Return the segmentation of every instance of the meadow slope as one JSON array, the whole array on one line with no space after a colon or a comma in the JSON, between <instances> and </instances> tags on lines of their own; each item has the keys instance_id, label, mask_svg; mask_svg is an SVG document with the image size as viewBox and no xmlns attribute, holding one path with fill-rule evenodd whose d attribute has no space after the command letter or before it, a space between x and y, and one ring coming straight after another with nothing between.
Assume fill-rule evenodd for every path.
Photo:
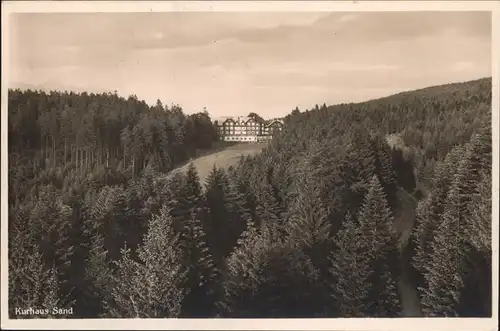
<instances>
[{"instance_id":1,"label":"meadow slope","mask_svg":"<svg viewBox=\"0 0 500 331\"><path fill-rule=\"evenodd\" d=\"M185 164L173 170L170 174L187 171L189 164L192 162L197 169L202 185L213 167L215 165L220 168L228 169L228 167L237 163L241 156L254 155L258 154L268 143L238 143L223 149L218 148L212 153L208 152L206 154L191 160Z\"/></svg>"}]
</instances>

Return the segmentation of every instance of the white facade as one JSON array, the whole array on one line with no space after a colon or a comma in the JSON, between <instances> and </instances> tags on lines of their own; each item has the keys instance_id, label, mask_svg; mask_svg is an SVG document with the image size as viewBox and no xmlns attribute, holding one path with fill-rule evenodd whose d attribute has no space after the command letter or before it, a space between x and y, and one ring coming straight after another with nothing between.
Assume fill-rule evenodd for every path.
<instances>
[{"instance_id":1,"label":"white facade","mask_svg":"<svg viewBox=\"0 0 500 331\"><path fill-rule=\"evenodd\" d=\"M215 121L219 137L224 141L231 141L252 142L269 140L277 132L281 131L283 126L283 120L279 119L275 119L264 122L259 122L252 118L248 117L227 117Z\"/></svg>"}]
</instances>

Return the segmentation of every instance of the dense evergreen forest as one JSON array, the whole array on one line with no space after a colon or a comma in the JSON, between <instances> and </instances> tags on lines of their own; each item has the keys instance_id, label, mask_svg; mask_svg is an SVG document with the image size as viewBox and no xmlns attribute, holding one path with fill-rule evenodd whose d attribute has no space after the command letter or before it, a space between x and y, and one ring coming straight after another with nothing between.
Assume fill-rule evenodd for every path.
<instances>
[{"instance_id":1,"label":"dense evergreen forest","mask_svg":"<svg viewBox=\"0 0 500 331\"><path fill-rule=\"evenodd\" d=\"M186 116L179 106L165 107L159 102L153 108L134 97L125 99L112 94L84 94L9 90L9 307L11 318L28 318L14 315L14 307L73 307L74 314L67 318L114 317L402 317L402 302L398 287L405 267L410 270L424 316L491 316L491 78L471 82L432 87L357 104L324 105L305 110L294 109L285 119L285 128L259 155L245 157L227 170L215 167L205 182L201 184L195 167L191 165L186 173L169 172L202 149L209 149L216 136L207 112Z\"/></svg>"}]
</instances>

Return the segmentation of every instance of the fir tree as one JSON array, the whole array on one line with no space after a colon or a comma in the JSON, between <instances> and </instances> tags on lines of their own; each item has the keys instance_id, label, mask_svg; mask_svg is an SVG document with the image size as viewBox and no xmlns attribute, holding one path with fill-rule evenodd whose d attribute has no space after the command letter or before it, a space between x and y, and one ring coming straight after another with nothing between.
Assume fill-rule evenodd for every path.
<instances>
[{"instance_id":1,"label":"fir tree","mask_svg":"<svg viewBox=\"0 0 500 331\"><path fill-rule=\"evenodd\" d=\"M481 174L484 164L491 164L491 144L485 143L480 134L474 136L466 147L464 152L461 156L454 179L454 183L457 187L460 199L458 203L464 218L472 216L468 213L467 206L471 201L474 194L477 190L477 186L481 179ZM486 168L488 172L490 168Z\"/></svg>"},{"instance_id":2,"label":"fir tree","mask_svg":"<svg viewBox=\"0 0 500 331\"><path fill-rule=\"evenodd\" d=\"M369 184L364 177L363 171L357 162L357 155L356 151L352 151L338 162L336 169L332 171L331 178L331 185L327 194L330 201L332 210L331 219L343 219L345 214L357 215L362 204L364 195L368 192ZM332 224L333 229L332 233L336 234L341 225L341 222L336 222Z\"/></svg>"},{"instance_id":3,"label":"fir tree","mask_svg":"<svg viewBox=\"0 0 500 331\"><path fill-rule=\"evenodd\" d=\"M488 140L482 140L480 134L472 138L461 155L453 181L449 190L441 222L442 226L438 230L432 246L432 253L424 267L425 284L421 288L424 311L429 316L483 316L489 314L491 308L487 298L491 292L489 277L483 275L491 273L490 254L481 254L474 242L473 231L476 211L471 210L481 186L482 171L490 172L490 169L483 169L484 165L489 166L491 151L488 146ZM491 192L487 189L480 194L490 196Z\"/></svg>"},{"instance_id":4,"label":"fir tree","mask_svg":"<svg viewBox=\"0 0 500 331\"><path fill-rule=\"evenodd\" d=\"M270 185L263 184L261 190L261 194L258 196L256 206L256 222L257 226L263 226L265 223L277 225L279 227L283 227L282 220L282 212L280 207L274 196Z\"/></svg>"},{"instance_id":5,"label":"fir tree","mask_svg":"<svg viewBox=\"0 0 500 331\"><path fill-rule=\"evenodd\" d=\"M447 156L444 162L437 165L434 177L434 182L433 189L427 198L419 202L416 212L417 224L415 230L415 235L416 253L414 257L414 264L417 270L424 272L424 265L428 262L428 257L432 252L432 242L437 231L440 227L449 188L452 182L453 176L458 158L462 152L462 148L456 148Z\"/></svg>"},{"instance_id":6,"label":"fir tree","mask_svg":"<svg viewBox=\"0 0 500 331\"><path fill-rule=\"evenodd\" d=\"M486 317L491 316L492 312L492 238L491 234L492 224L492 205L491 200L492 196L491 185L492 187L491 169L485 169L481 177L481 181L477 184L475 192L472 193L470 202L468 205L468 215L471 215L463 230L467 248L467 259L466 272L464 276L464 290L462 294L460 311L462 316L475 317Z\"/></svg>"},{"instance_id":7,"label":"fir tree","mask_svg":"<svg viewBox=\"0 0 500 331\"><path fill-rule=\"evenodd\" d=\"M246 174L245 163L247 159L242 156L239 163L237 168L232 171L230 178L230 182L234 189L240 194L243 201L242 205L245 211L249 213L251 219L257 224L259 224L257 215L256 214L257 204L258 198L252 190L250 183L251 178Z\"/></svg>"},{"instance_id":8,"label":"fir tree","mask_svg":"<svg viewBox=\"0 0 500 331\"><path fill-rule=\"evenodd\" d=\"M186 196L188 197L192 197L193 201L196 202L200 197L202 189L200 183L200 179L197 171L193 163L190 163L186 174L186 184L187 182L186 189Z\"/></svg>"},{"instance_id":9,"label":"fir tree","mask_svg":"<svg viewBox=\"0 0 500 331\"><path fill-rule=\"evenodd\" d=\"M185 226L185 222L190 218L192 211L201 205L201 191L202 191L197 171L193 163L190 163L187 171L184 177L180 188L178 192L174 192L175 202L175 206L172 210L174 218L175 227L180 233Z\"/></svg>"},{"instance_id":10,"label":"fir tree","mask_svg":"<svg viewBox=\"0 0 500 331\"><path fill-rule=\"evenodd\" d=\"M355 153L357 160L357 165L359 169L360 173L360 177L364 180L365 184L369 185L373 175L376 174L376 170L377 155L372 142L365 134L361 132L355 131L353 135L354 135L353 140L355 143Z\"/></svg>"},{"instance_id":11,"label":"fir tree","mask_svg":"<svg viewBox=\"0 0 500 331\"><path fill-rule=\"evenodd\" d=\"M260 281L258 293L254 299L256 310L254 314L258 317L321 317L331 316L332 312L330 307L326 308L324 305L324 297L326 293L324 285L320 280L319 272L313 265L311 259L300 250L293 246L288 244L282 244L278 243L267 243L265 254L262 258L262 264L261 271L259 275Z\"/></svg>"},{"instance_id":12,"label":"fir tree","mask_svg":"<svg viewBox=\"0 0 500 331\"><path fill-rule=\"evenodd\" d=\"M295 197L288 210L289 219L285 230L289 241L295 244L303 250L311 259L315 267L319 269L322 276L328 275L328 253L332 246L331 237L331 222L328 217L330 212L326 204L321 203L321 197L319 189L307 175L303 174L297 178L295 189Z\"/></svg>"},{"instance_id":13,"label":"fir tree","mask_svg":"<svg viewBox=\"0 0 500 331\"><path fill-rule=\"evenodd\" d=\"M492 210L492 193L491 189L492 185L492 178L490 170L486 170L482 176L481 180L477 186L477 190L472 194L468 212L471 216L471 220L466 229L467 234L466 236L474 247L479 251L488 255L491 254L492 241L491 230L492 224L491 220Z\"/></svg>"},{"instance_id":14,"label":"fir tree","mask_svg":"<svg viewBox=\"0 0 500 331\"><path fill-rule=\"evenodd\" d=\"M13 232L11 239L9 270L9 313L12 318L20 318L14 312L14 308L39 308L48 309L48 315L43 317L52 317L52 307L65 308L71 306L72 302L68 298L68 294L60 292L60 281L57 276L57 271L54 267L50 269L46 267L43 257L33 237L29 233L17 232ZM22 318L31 318L29 314Z\"/></svg>"},{"instance_id":15,"label":"fir tree","mask_svg":"<svg viewBox=\"0 0 500 331\"><path fill-rule=\"evenodd\" d=\"M380 179L381 184L384 190L384 192L387 198L387 202L393 211L397 208L397 200L396 195L398 187L397 186L396 174L393 167L390 147L384 139L380 137L373 137L373 147L376 152L376 160L375 165L376 169L376 173Z\"/></svg>"},{"instance_id":16,"label":"fir tree","mask_svg":"<svg viewBox=\"0 0 500 331\"><path fill-rule=\"evenodd\" d=\"M175 172L169 176L167 180L163 191L159 193L163 202L167 205L170 210L174 223L174 228L177 233L181 233L183 229L184 224L183 223L185 220L187 215L189 215L191 204L184 199L184 192L186 189L186 177L183 173L179 172Z\"/></svg>"},{"instance_id":17,"label":"fir tree","mask_svg":"<svg viewBox=\"0 0 500 331\"><path fill-rule=\"evenodd\" d=\"M239 307L239 302L251 304L244 299L246 295L250 295L257 290L259 285L258 272L256 269L259 265L259 260L262 248L257 229L252 222L248 222L246 230L242 234L235 249L227 259L227 270L224 282L224 298L219 304L222 315L227 316L231 316L235 314L247 315L253 312L245 312L247 309Z\"/></svg>"},{"instance_id":18,"label":"fir tree","mask_svg":"<svg viewBox=\"0 0 500 331\"><path fill-rule=\"evenodd\" d=\"M87 309L99 316L101 316L106 312L107 306L112 300L111 291L113 284L112 271L109 265L108 256L107 252L104 247L104 239L99 233L95 233L91 240L91 244L88 257L86 262L85 277L87 285L84 292L87 299L86 305Z\"/></svg>"},{"instance_id":19,"label":"fir tree","mask_svg":"<svg viewBox=\"0 0 500 331\"><path fill-rule=\"evenodd\" d=\"M259 233L258 229L250 222L232 254L228 257L227 266L227 272L224 282L225 297L222 303L222 315L230 317L283 317L287 316L302 317L314 317L323 308L318 304L317 299L323 290L318 279L318 273L308 257L294 247L278 241L271 242L272 237L269 232Z\"/></svg>"},{"instance_id":20,"label":"fir tree","mask_svg":"<svg viewBox=\"0 0 500 331\"><path fill-rule=\"evenodd\" d=\"M129 317L138 318L148 316L143 311L143 306L146 306L146 303L139 300L141 295L136 287L142 279L140 272L140 264L133 260L130 255L130 249L126 245L121 251L121 259L118 261L114 261L116 271L112 277L112 282L111 293L112 299L110 303L106 305L105 317L115 317L117 318L126 316ZM147 284L142 284L143 286Z\"/></svg>"},{"instance_id":21,"label":"fir tree","mask_svg":"<svg viewBox=\"0 0 500 331\"><path fill-rule=\"evenodd\" d=\"M430 316L453 317L459 316L459 305L464 284L463 283L464 254L461 243L459 226L461 217L459 207L457 204L459 200L459 191L455 188L448 193L448 203L445 211L443 215L443 223L432 244L433 253L430 257L425 266L425 286L421 289L423 311L425 315Z\"/></svg>"},{"instance_id":22,"label":"fir tree","mask_svg":"<svg viewBox=\"0 0 500 331\"><path fill-rule=\"evenodd\" d=\"M364 253L363 247L359 244L363 237L362 236L361 228L348 214L337 236L336 241L337 250L330 255L332 279L331 290L332 302L339 307L340 317L364 317L369 316L371 303L369 296L371 288L369 281L373 272L370 265L370 261Z\"/></svg>"},{"instance_id":23,"label":"fir tree","mask_svg":"<svg viewBox=\"0 0 500 331\"><path fill-rule=\"evenodd\" d=\"M41 252L46 266L54 266L58 271L60 275L60 289L65 299L71 299L74 288L71 280L72 267L71 263L74 252L74 247L71 241L71 225L70 218L72 214L72 209L63 202L52 185L42 187L40 194L30 216L32 227L31 231ZM64 304L69 304L69 302L64 302Z\"/></svg>"},{"instance_id":24,"label":"fir tree","mask_svg":"<svg viewBox=\"0 0 500 331\"><path fill-rule=\"evenodd\" d=\"M224 239L228 241L228 249L230 250L233 248L241 234L244 230L248 222L252 219L250 211L247 206L245 196L239 190L236 183L229 180L229 184L226 188L224 195L224 202L228 217L228 236Z\"/></svg>"},{"instance_id":25,"label":"fir tree","mask_svg":"<svg viewBox=\"0 0 500 331\"><path fill-rule=\"evenodd\" d=\"M245 204L245 198L239 191L235 184L229 181L223 169L218 169L214 166L206 181L205 206L207 213L205 223L205 228L215 252L219 260L227 256L234 246L239 236L244 229L247 221L251 219L251 215Z\"/></svg>"},{"instance_id":26,"label":"fir tree","mask_svg":"<svg viewBox=\"0 0 500 331\"><path fill-rule=\"evenodd\" d=\"M64 314L58 313L54 314L54 310L61 310L66 308L69 306L62 300L59 285L58 273L54 266L49 272L49 275L47 281L46 295L43 301L43 307L48 310L49 314L45 317L54 318L66 318L71 316Z\"/></svg>"},{"instance_id":27,"label":"fir tree","mask_svg":"<svg viewBox=\"0 0 500 331\"><path fill-rule=\"evenodd\" d=\"M362 235L359 244L370 262L370 269L372 273L369 278L370 287L369 298L371 302L369 315L386 317L397 316L400 310L400 304L397 291L397 283L399 279L399 265L398 260L399 256L398 245L398 240L393 225L393 218L385 197L383 190L377 177L373 176L370 188L367 194L359 216L358 221Z\"/></svg>"},{"instance_id":28,"label":"fir tree","mask_svg":"<svg viewBox=\"0 0 500 331\"><path fill-rule=\"evenodd\" d=\"M183 300L181 316L192 317L210 317L215 315L215 304L219 298L220 293L219 289L220 273L215 265L209 248L206 242L206 236L204 232L199 217L202 211L198 210L193 212L187 221L183 233L179 239L183 249L183 267L186 273L186 282L183 287L190 289L188 293Z\"/></svg>"},{"instance_id":29,"label":"fir tree","mask_svg":"<svg viewBox=\"0 0 500 331\"><path fill-rule=\"evenodd\" d=\"M159 215L152 217L149 223L148 231L144 239L143 245L138 248L138 263L130 258L130 249L126 248L122 250L122 259L117 262L117 273L115 280L116 285L112 293L116 305L110 309L111 315L122 317L176 317L180 315L182 301L186 293L182 286L185 282L185 273L182 269L182 251L179 245L179 237L174 233L172 221L168 207L163 207Z\"/></svg>"},{"instance_id":30,"label":"fir tree","mask_svg":"<svg viewBox=\"0 0 500 331\"><path fill-rule=\"evenodd\" d=\"M224 240L227 229L227 212L224 207L224 174L214 166L206 179L205 186L204 204L205 216L202 220L204 229L206 232L208 238L208 242L214 253L214 257L219 265L221 264L227 250L224 245L220 245L222 239Z\"/></svg>"},{"instance_id":31,"label":"fir tree","mask_svg":"<svg viewBox=\"0 0 500 331\"><path fill-rule=\"evenodd\" d=\"M10 247L17 250L11 258L9 265L9 314L12 318L16 318L14 311L15 307L41 307L45 299L48 282L47 281L50 275L49 271L45 266L42 255L38 250L37 245L29 249L24 248L22 242Z\"/></svg>"}]
</instances>

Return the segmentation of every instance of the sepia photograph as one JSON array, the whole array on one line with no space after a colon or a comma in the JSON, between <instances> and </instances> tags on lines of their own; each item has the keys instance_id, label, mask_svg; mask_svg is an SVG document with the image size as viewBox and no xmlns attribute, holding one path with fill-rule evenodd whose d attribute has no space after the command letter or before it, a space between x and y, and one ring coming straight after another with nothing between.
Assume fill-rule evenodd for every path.
<instances>
[{"instance_id":1,"label":"sepia photograph","mask_svg":"<svg viewBox=\"0 0 500 331\"><path fill-rule=\"evenodd\" d=\"M358 321L357 329L371 329L365 318L405 321L404 326L423 320L444 322L458 317L458 331L470 317L492 322L498 311L498 111L498 62L494 32L499 2L461 2L465 9L439 9L432 0L429 9L363 2L313 2L310 8L306 2L164 2L52 3L2 2L2 48L2 156L2 328L31 320L31 328L63 320L66 328L84 327L87 322L102 330L120 320L125 328L144 324L128 324L127 319L173 320L181 330L183 321L192 321L188 328L229 327L223 320L246 320L230 329L254 329L250 321L286 321L294 328L294 319L331 321L323 329L343 328L336 320Z\"/></svg>"}]
</instances>

